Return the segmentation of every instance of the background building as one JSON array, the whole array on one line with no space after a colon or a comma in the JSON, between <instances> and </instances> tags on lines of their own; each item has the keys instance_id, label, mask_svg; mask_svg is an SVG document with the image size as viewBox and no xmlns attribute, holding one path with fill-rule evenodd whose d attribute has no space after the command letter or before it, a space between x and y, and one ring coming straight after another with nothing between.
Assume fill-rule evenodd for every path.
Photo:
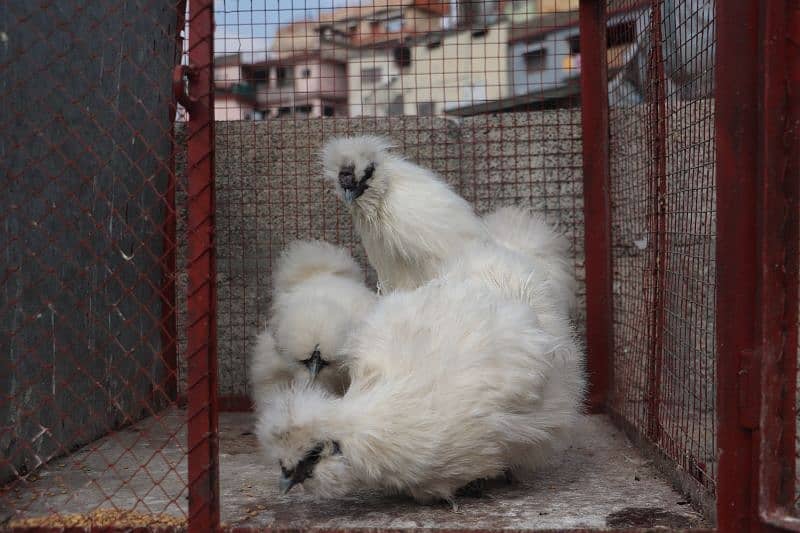
<instances>
[{"instance_id":1,"label":"background building","mask_svg":"<svg viewBox=\"0 0 800 533\"><path fill-rule=\"evenodd\" d=\"M253 88L257 118L270 118L283 117L297 114L310 117L331 116L345 116L347 112L347 79L345 63L332 58L323 56L320 52L313 52L308 54L270 60L245 66L245 74Z\"/></svg>"},{"instance_id":2,"label":"background building","mask_svg":"<svg viewBox=\"0 0 800 533\"><path fill-rule=\"evenodd\" d=\"M486 28L478 29L452 30L433 33L419 39L380 48L361 49L348 60L348 99L351 116L370 115L381 116L402 115L441 115L465 106L501 99L507 96L510 87L508 49L509 24L504 20Z\"/></svg>"}]
</instances>

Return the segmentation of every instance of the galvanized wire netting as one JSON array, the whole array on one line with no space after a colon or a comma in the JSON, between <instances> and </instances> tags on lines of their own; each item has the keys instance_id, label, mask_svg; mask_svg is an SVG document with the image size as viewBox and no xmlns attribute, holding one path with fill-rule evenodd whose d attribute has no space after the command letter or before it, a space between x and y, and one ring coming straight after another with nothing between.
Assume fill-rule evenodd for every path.
<instances>
[{"instance_id":1,"label":"galvanized wire netting","mask_svg":"<svg viewBox=\"0 0 800 533\"><path fill-rule=\"evenodd\" d=\"M715 263L715 147L713 86L714 56L714 2L709 0L630 2L638 7L636 48L614 55L611 44L622 29L609 28L609 91L611 138L610 147L613 215L614 319L615 348L612 408L637 432L641 434L686 475L710 491L714 491L716 446L715 439L715 340L714 333Z\"/></svg>"},{"instance_id":2,"label":"galvanized wire netting","mask_svg":"<svg viewBox=\"0 0 800 533\"><path fill-rule=\"evenodd\" d=\"M281 249L293 239L316 238L348 246L363 263L367 282L374 287L375 277L369 270L348 213L320 177L319 151L325 140L342 135L379 134L388 136L411 160L436 170L482 213L504 205L529 206L543 213L567 235L573 245L577 269L582 280L583 219L579 95L578 2L458 2L330 2L313 9L293 9L261 2L246 5L229 0L216 4L218 42L215 75L217 125L216 150L218 229L220 395L238 397L247 394L247 358L254 337L268 319L272 266ZM267 50L257 48L267 41Z\"/></svg>"},{"instance_id":3,"label":"galvanized wire netting","mask_svg":"<svg viewBox=\"0 0 800 533\"><path fill-rule=\"evenodd\" d=\"M205 524L213 524L221 496L212 491L219 462L213 404L248 409L248 360L254 338L269 318L272 268L279 253L291 240L315 238L346 246L363 266L366 284L376 283L346 211L320 176L319 149L326 140L342 135L381 134L412 160L436 171L483 214L507 204L536 209L569 237L580 286L579 334L584 335L584 207L580 75L592 66L582 64L577 0L343 1L287 3L264 0L196 2L217 55L184 71L189 76L210 75L208 99L218 121L187 125L173 94L186 80L170 76L183 59L184 0L138 0L100 5L87 2L37 3L11 0L0 11L0 206L0 248L4 253L0 313L5 329L0 338L0 526L33 516L46 519L41 525L99 524L109 516L137 525L181 525L189 513L188 486L197 483L194 506L206 506ZM613 282L612 415L685 487L697 495L713 495L717 482L715 330L715 0L607 0L607 45ZM216 131L190 159L185 145L197 142L198 127ZM201 367L198 381L187 376L190 336ZM190 204L216 186L216 198L189 217ZM199 166L213 160L215 175L194 176ZM194 387L188 416L182 401ZM207 417L192 432L192 417ZM198 297L198 286L218 299ZM189 253L192 238L205 246ZM220 385L214 389L215 353ZM190 478L189 454L197 466Z\"/></svg>"}]
</instances>

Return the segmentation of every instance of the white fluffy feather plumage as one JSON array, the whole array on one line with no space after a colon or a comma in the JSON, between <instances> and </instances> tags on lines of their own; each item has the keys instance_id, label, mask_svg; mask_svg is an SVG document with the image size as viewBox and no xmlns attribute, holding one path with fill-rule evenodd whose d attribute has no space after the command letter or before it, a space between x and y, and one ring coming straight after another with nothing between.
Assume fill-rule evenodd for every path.
<instances>
[{"instance_id":1,"label":"white fluffy feather plumage","mask_svg":"<svg viewBox=\"0 0 800 533\"><path fill-rule=\"evenodd\" d=\"M360 271L347 253L325 244L298 245L283 257L276 274L272 329L260 336L257 351L274 355L252 361L254 373L265 377L258 403L257 434L267 460L280 463L284 491L299 483L319 497L341 497L356 488L369 487L410 494L420 501L453 500L457 490L475 479L495 477L507 470L531 470L549 459L567 440L580 417L585 381L583 357L568 316L575 306L575 281L567 242L540 218L521 208L503 208L481 220L469 205L435 174L392 153L385 138L363 137L330 141L323 150L324 172L348 207L371 262L389 295L379 301L360 282ZM347 357L334 360L340 372L329 372L322 388L297 378L299 362L318 346ZM361 306L346 295L365 291L370 294ZM334 308L347 300L346 310Z\"/></svg>"},{"instance_id":2,"label":"white fluffy feather plumage","mask_svg":"<svg viewBox=\"0 0 800 533\"><path fill-rule=\"evenodd\" d=\"M316 379L317 383L334 394L343 394L349 382L349 378L340 349L345 339L374 304L376 295L364 285L361 269L345 250L321 241L295 241L288 246L279 259L274 276L274 290L269 327L257 337L251 360L251 382L255 398L266 395L277 386L297 380L305 382L311 377L311 368L319 369Z\"/></svg>"},{"instance_id":3,"label":"white fluffy feather plumage","mask_svg":"<svg viewBox=\"0 0 800 533\"><path fill-rule=\"evenodd\" d=\"M557 336L574 336L574 325L565 311L564 303L559 300L561 289L551 280L543 267L525 256L494 241L488 242L476 242L465 246L461 254L444 263L438 277L456 282L474 281L479 282L503 298L529 305L533 310L540 326L549 334Z\"/></svg>"},{"instance_id":4,"label":"white fluffy feather plumage","mask_svg":"<svg viewBox=\"0 0 800 533\"><path fill-rule=\"evenodd\" d=\"M322 150L324 176L334 183L338 196L344 200L350 211L356 231L360 236L370 261L377 273L382 287L388 292L399 289L413 289L434 278L442 262L459 253L465 244L477 240L486 240L490 238L485 224L474 212L471 206L433 172L417 165L390 151L391 145L385 138L366 136L351 138L339 138L328 142Z\"/></svg>"},{"instance_id":5,"label":"white fluffy feather plumage","mask_svg":"<svg viewBox=\"0 0 800 533\"><path fill-rule=\"evenodd\" d=\"M498 209L484 218L488 229L495 241L525 256L530 262L533 268L541 272L541 276L549 281L550 289L554 301L558 303L565 316L573 316L577 308L577 284L568 240L549 225L541 215L533 213L527 209L513 206Z\"/></svg>"},{"instance_id":6,"label":"white fluffy feather plumage","mask_svg":"<svg viewBox=\"0 0 800 533\"><path fill-rule=\"evenodd\" d=\"M420 501L452 500L457 489L476 479L495 477L508 468L523 470L541 465L564 443L579 416L584 380L582 357L571 335L557 336L544 332L531 306L504 297L480 281L440 279L409 292L398 291L381 299L344 348L350 355L351 386L343 397L337 398L314 387L294 387L263 401L256 431L268 462L280 462L285 490L298 482L318 496L337 497L363 486L410 494Z\"/></svg>"}]
</instances>

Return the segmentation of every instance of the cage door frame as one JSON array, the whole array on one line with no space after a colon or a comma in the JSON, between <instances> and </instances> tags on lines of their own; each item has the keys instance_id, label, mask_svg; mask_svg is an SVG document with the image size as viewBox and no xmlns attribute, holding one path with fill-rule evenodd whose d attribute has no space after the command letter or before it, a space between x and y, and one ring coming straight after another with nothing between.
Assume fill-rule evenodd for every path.
<instances>
[{"instance_id":1,"label":"cage door frame","mask_svg":"<svg viewBox=\"0 0 800 533\"><path fill-rule=\"evenodd\" d=\"M792 171L797 172L797 97L791 98L792 80L797 87L797 43L790 30L798 28L798 0L728 0L716 3L717 45L715 81L717 233L717 289L716 296L718 444L717 523L718 531L800 531L800 522L788 511L795 495L795 413L797 352L798 182Z\"/></svg>"},{"instance_id":2,"label":"cage door frame","mask_svg":"<svg viewBox=\"0 0 800 533\"><path fill-rule=\"evenodd\" d=\"M763 71L760 104L761 129L758 149L760 156L759 183L759 251L761 264L758 327L762 366L761 384L762 394L759 486L759 516L764 523L781 530L800 531L800 517L794 508L798 481L796 471L797 426L798 312L798 263L800 256L800 111L800 0L775 0L761 5L761 63Z\"/></svg>"},{"instance_id":3,"label":"cage door frame","mask_svg":"<svg viewBox=\"0 0 800 533\"><path fill-rule=\"evenodd\" d=\"M189 531L196 532L218 530L220 522L219 462L217 386L217 315L215 231L214 118L213 85L213 41L214 25L212 0L189 0L189 29L188 66L182 70L188 79L188 94L182 99L188 103L189 120L187 125L188 221L187 227L188 253L187 267L188 275L187 307L188 325L186 357L188 370L186 379L188 455Z\"/></svg>"}]
</instances>

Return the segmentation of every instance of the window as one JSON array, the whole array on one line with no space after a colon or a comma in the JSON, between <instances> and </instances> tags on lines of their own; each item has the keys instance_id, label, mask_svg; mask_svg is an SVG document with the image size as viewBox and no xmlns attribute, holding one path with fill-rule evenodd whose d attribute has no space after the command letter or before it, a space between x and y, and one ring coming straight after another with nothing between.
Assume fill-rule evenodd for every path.
<instances>
[{"instance_id":1,"label":"window","mask_svg":"<svg viewBox=\"0 0 800 533\"><path fill-rule=\"evenodd\" d=\"M441 42L440 40L436 40L431 42L426 45L427 49L432 50L440 47L441 46Z\"/></svg>"},{"instance_id":2,"label":"window","mask_svg":"<svg viewBox=\"0 0 800 533\"><path fill-rule=\"evenodd\" d=\"M404 101L402 95L396 95L393 99L389 104L388 109L388 116L400 116L404 114Z\"/></svg>"},{"instance_id":3,"label":"window","mask_svg":"<svg viewBox=\"0 0 800 533\"><path fill-rule=\"evenodd\" d=\"M310 105L305 105L301 106L296 106L294 111L298 114L303 115L310 115L312 111L312 106Z\"/></svg>"},{"instance_id":4,"label":"window","mask_svg":"<svg viewBox=\"0 0 800 533\"><path fill-rule=\"evenodd\" d=\"M354 34L357 32L358 28L358 24L356 23L351 23L348 27L347 29L350 34Z\"/></svg>"},{"instance_id":5,"label":"window","mask_svg":"<svg viewBox=\"0 0 800 533\"><path fill-rule=\"evenodd\" d=\"M547 51L544 47L536 50L530 51L523 54L523 58L526 70L529 73L541 72L547 68Z\"/></svg>"},{"instance_id":6,"label":"window","mask_svg":"<svg viewBox=\"0 0 800 533\"><path fill-rule=\"evenodd\" d=\"M568 42L570 50L570 55L575 55L580 53L580 35L575 35L568 38Z\"/></svg>"},{"instance_id":7,"label":"window","mask_svg":"<svg viewBox=\"0 0 800 533\"><path fill-rule=\"evenodd\" d=\"M269 74L269 69L257 69L252 71L251 77L252 81L257 82L263 82L267 81Z\"/></svg>"},{"instance_id":8,"label":"window","mask_svg":"<svg viewBox=\"0 0 800 533\"><path fill-rule=\"evenodd\" d=\"M435 114L435 106L433 102L418 102L417 105L417 114L421 116L431 116Z\"/></svg>"},{"instance_id":9,"label":"window","mask_svg":"<svg viewBox=\"0 0 800 533\"><path fill-rule=\"evenodd\" d=\"M279 87L283 87L287 86L291 84L291 80L288 75L288 71L286 67L278 67L276 74L277 80L277 84Z\"/></svg>"},{"instance_id":10,"label":"window","mask_svg":"<svg viewBox=\"0 0 800 533\"><path fill-rule=\"evenodd\" d=\"M303 68L301 72L302 79L303 78L310 78L311 74L311 70L308 68Z\"/></svg>"},{"instance_id":11,"label":"window","mask_svg":"<svg viewBox=\"0 0 800 533\"><path fill-rule=\"evenodd\" d=\"M372 84L376 83L381 79L382 75L382 70L378 66L373 68L365 68L361 70L361 80L362 84Z\"/></svg>"},{"instance_id":12,"label":"window","mask_svg":"<svg viewBox=\"0 0 800 533\"><path fill-rule=\"evenodd\" d=\"M403 68L409 67L411 64L411 51L409 47L405 46L401 46L394 49L393 56L394 54L394 60L398 67Z\"/></svg>"},{"instance_id":13,"label":"window","mask_svg":"<svg viewBox=\"0 0 800 533\"><path fill-rule=\"evenodd\" d=\"M400 32L403 28L405 26L403 18L394 18L396 19L391 19L386 22L385 30L389 33L393 33Z\"/></svg>"},{"instance_id":14,"label":"window","mask_svg":"<svg viewBox=\"0 0 800 533\"><path fill-rule=\"evenodd\" d=\"M334 107L333 106L325 105L323 108L323 116L326 117L333 117L335 113Z\"/></svg>"},{"instance_id":15,"label":"window","mask_svg":"<svg viewBox=\"0 0 800 533\"><path fill-rule=\"evenodd\" d=\"M480 29L472 32L472 37L477 39L485 37L488 33L489 29Z\"/></svg>"},{"instance_id":16,"label":"window","mask_svg":"<svg viewBox=\"0 0 800 533\"><path fill-rule=\"evenodd\" d=\"M625 21L612 26L607 29L607 48L634 43L636 39L636 26L635 21Z\"/></svg>"},{"instance_id":17,"label":"window","mask_svg":"<svg viewBox=\"0 0 800 533\"><path fill-rule=\"evenodd\" d=\"M290 115L292 110L291 107L280 107L277 113L277 117L281 117L285 116Z\"/></svg>"}]
</instances>

